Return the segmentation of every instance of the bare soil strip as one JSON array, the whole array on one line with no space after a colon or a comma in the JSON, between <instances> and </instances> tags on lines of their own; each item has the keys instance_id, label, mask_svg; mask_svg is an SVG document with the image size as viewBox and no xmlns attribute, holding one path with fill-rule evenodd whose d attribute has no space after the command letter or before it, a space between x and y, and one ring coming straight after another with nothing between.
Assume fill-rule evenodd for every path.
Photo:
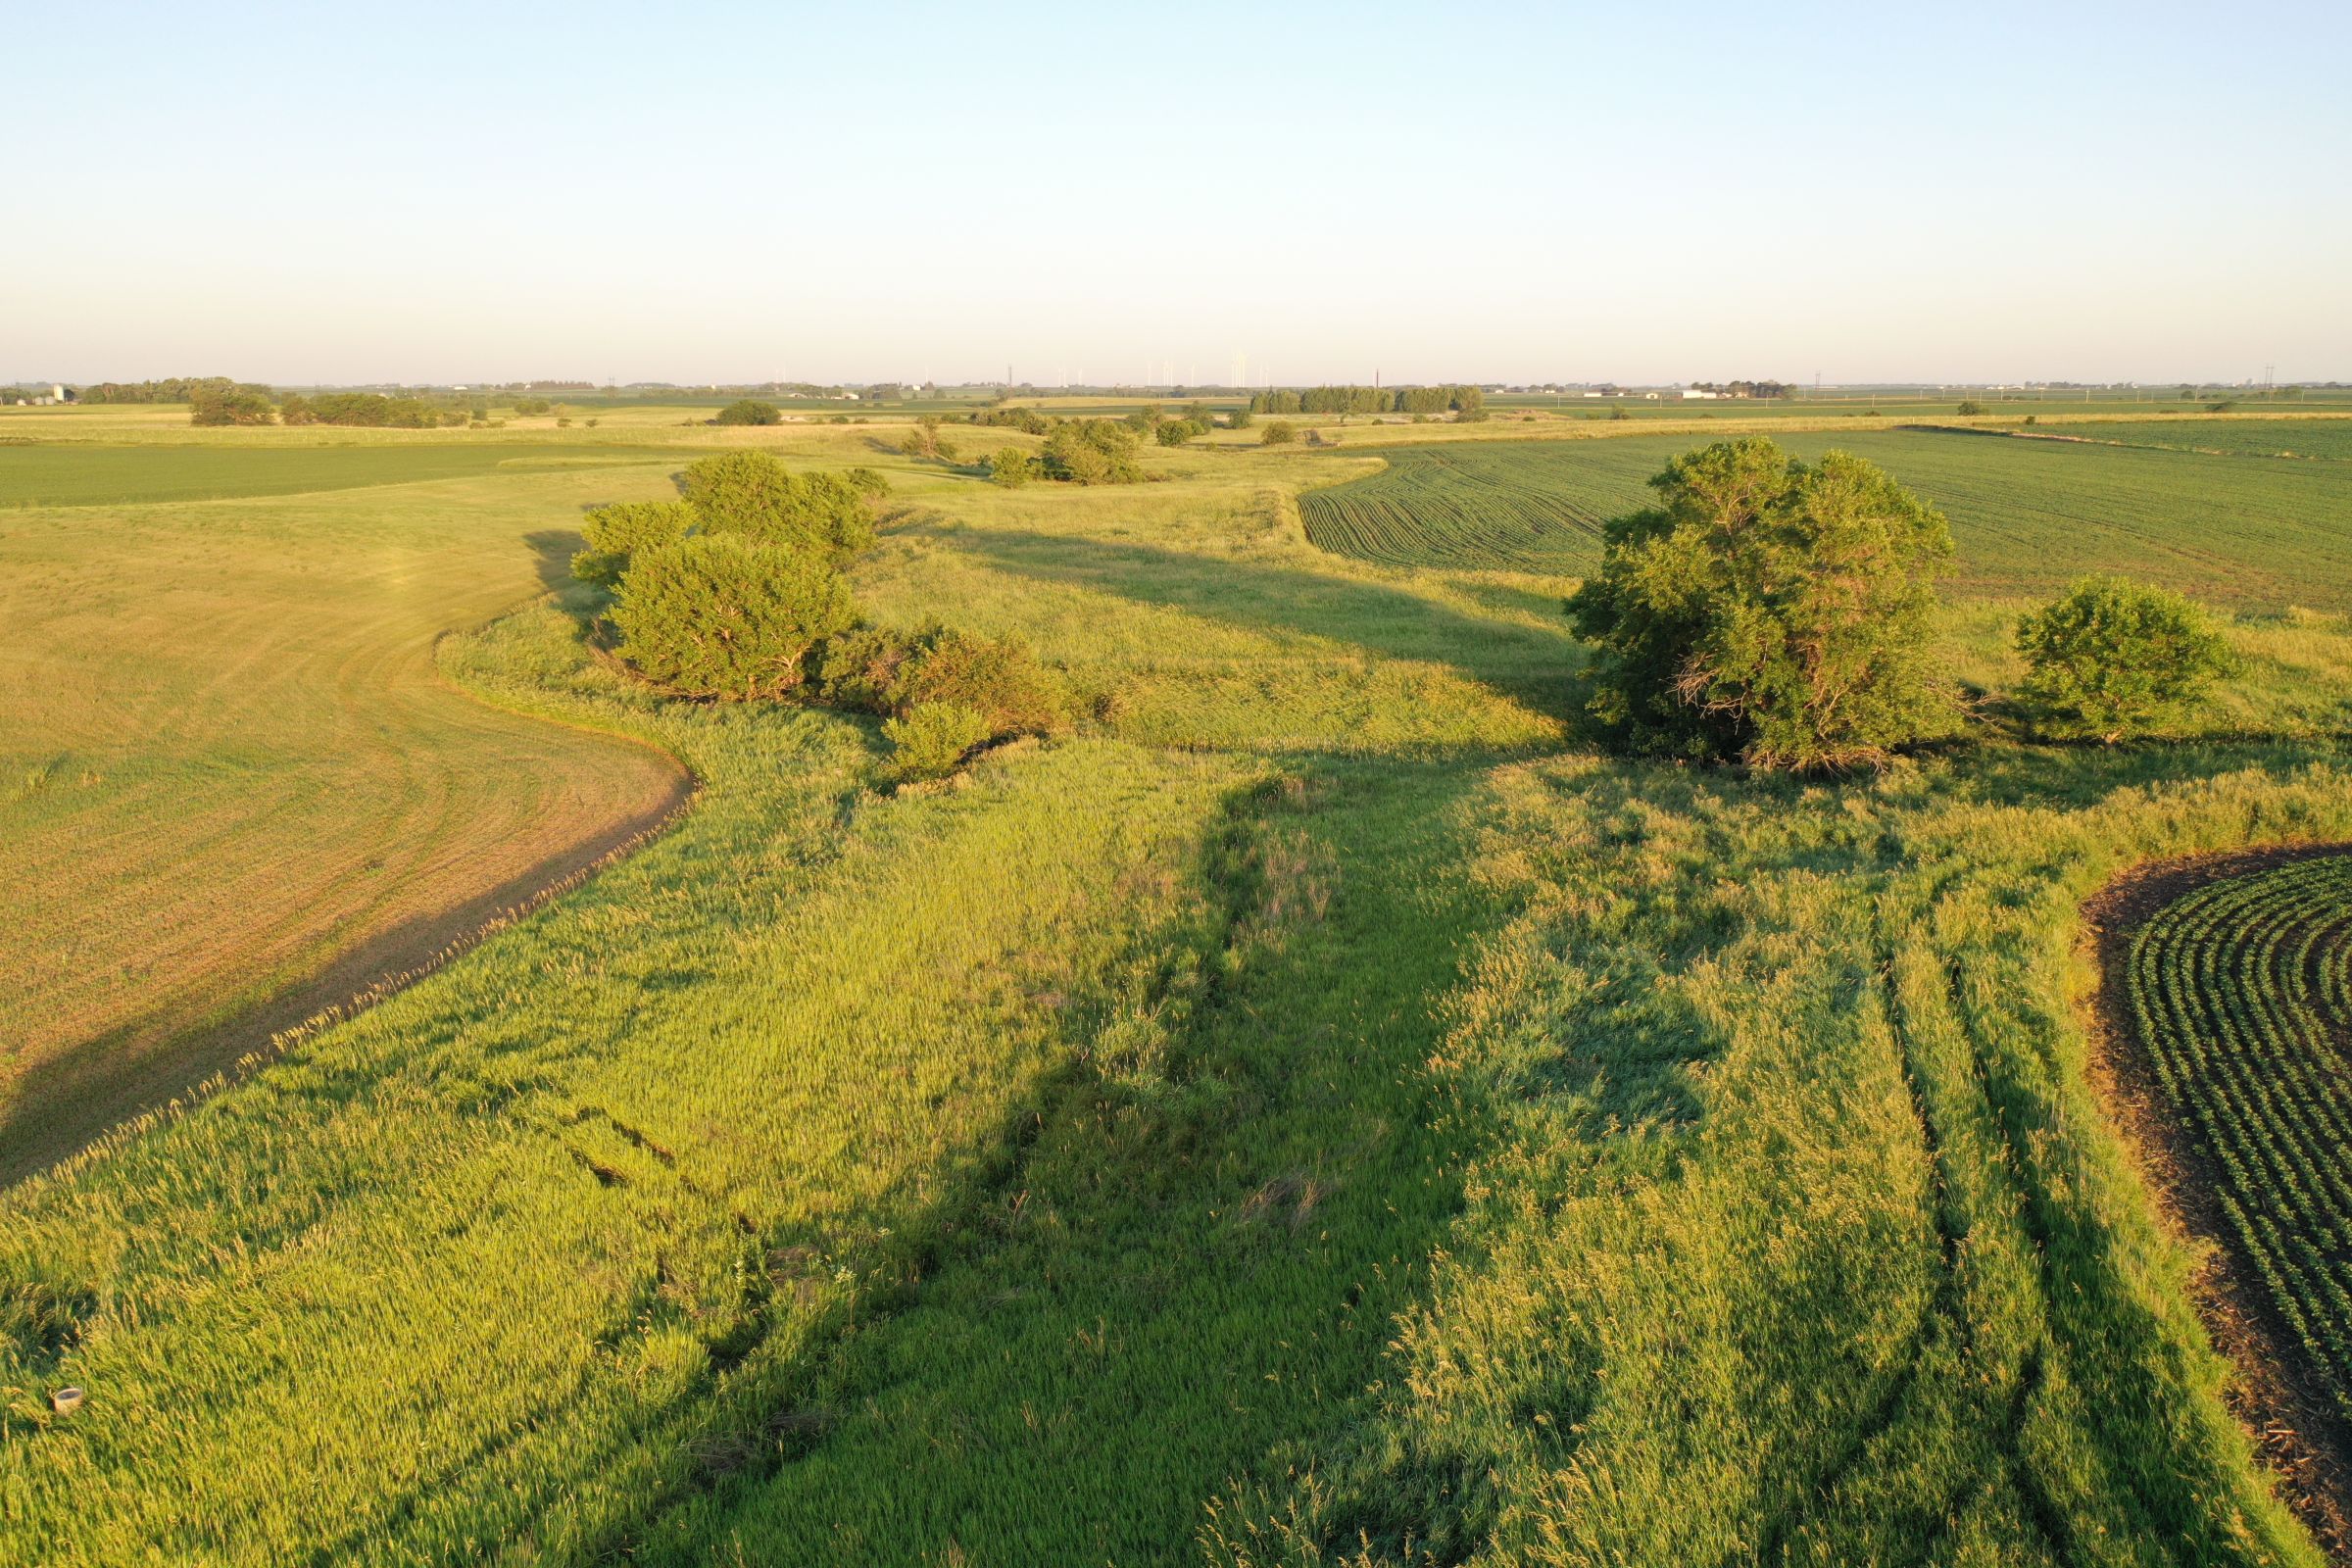
<instances>
[{"instance_id":1,"label":"bare soil strip","mask_svg":"<svg viewBox=\"0 0 2352 1568\"><path fill-rule=\"evenodd\" d=\"M2128 963L2132 941L2143 922L2199 887L2300 860L2352 854L2352 844L2315 844L2235 851L2141 864L2114 879L2083 905L2087 941L2100 980L2088 1015L2093 1084L2169 1224L2202 1260L2193 1281L2194 1303L2214 1342L2234 1368L2227 1397L2278 1481L2278 1491L2334 1562L2352 1564L2352 1432L2309 1376L2296 1338L2268 1298L2259 1273L2235 1246L2216 1197L2220 1181L2164 1096L2129 1001Z\"/></svg>"}]
</instances>

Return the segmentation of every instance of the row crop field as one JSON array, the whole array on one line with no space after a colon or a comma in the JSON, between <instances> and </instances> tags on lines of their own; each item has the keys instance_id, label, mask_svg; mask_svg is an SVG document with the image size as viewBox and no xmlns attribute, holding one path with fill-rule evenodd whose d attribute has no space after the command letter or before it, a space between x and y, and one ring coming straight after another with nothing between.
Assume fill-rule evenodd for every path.
<instances>
[{"instance_id":1,"label":"row crop field","mask_svg":"<svg viewBox=\"0 0 2352 1568\"><path fill-rule=\"evenodd\" d=\"M0 509L139 504L296 494L588 466L650 462L673 455L660 448L576 448L525 443L486 444L416 440L397 443L268 446L245 444L194 447L68 443L0 444Z\"/></svg>"},{"instance_id":2,"label":"row crop field","mask_svg":"<svg viewBox=\"0 0 2352 1568\"><path fill-rule=\"evenodd\" d=\"M2221 418L2167 420L2081 421L2055 427L2052 433L2089 440L2182 451L2238 456L2352 462L2352 419L2300 417L2296 418Z\"/></svg>"},{"instance_id":3,"label":"row crop field","mask_svg":"<svg viewBox=\"0 0 2352 1568\"><path fill-rule=\"evenodd\" d=\"M2208 1161L2233 1240L2309 1358L2310 1373L2345 1417L2352 1415L2352 857L2327 857L2219 881L2180 898L2142 927L2130 957L2130 993L2138 1030L2172 1106Z\"/></svg>"},{"instance_id":4,"label":"row crop field","mask_svg":"<svg viewBox=\"0 0 2352 1568\"><path fill-rule=\"evenodd\" d=\"M2238 609L2275 612L2293 605L2333 612L2352 608L2352 586L2341 566L2352 547L2352 473L2333 464L2238 462L2205 453L1922 430L1791 433L1780 439L1802 459L1839 448L1869 459L1941 508L1951 519L1959 553L1956 588L1985 595L2042 594L2088 570L2120 570ZM1575 441L1464 443L1383 451L1387 467L1369 476L1302 493L1298 502L1308 540L1327 551L1392 565L1582 572L1597 564L1604 519L1644 505L1646 479L1694 443L1692 436L1637 436ZM2158 426L2174 439L2204 444L2201 424Z\"/></svg>"}]
</instances>

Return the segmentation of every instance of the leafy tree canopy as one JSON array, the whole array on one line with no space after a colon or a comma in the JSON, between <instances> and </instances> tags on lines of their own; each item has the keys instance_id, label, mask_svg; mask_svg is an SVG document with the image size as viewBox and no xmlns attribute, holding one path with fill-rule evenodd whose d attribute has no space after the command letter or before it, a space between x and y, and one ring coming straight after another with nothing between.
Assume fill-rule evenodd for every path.
<instances>
[{"instance_id":1,"label":"leafy tree canopy","mask_svg":"<svg viewBox=\"0 0 2352 1568\"><path fill-rule=\"evenodd\" d=\"M1136 459L1137 437L1125 423L1103 419L1086 419L1056 426L1046 440L1040 459L1041 471L1052 480L1088 485L1136 482L1143 476Z\"/></svg>"},{"instance_id":2,"label":"leafy tree canopy","mask_svg":"<svg viewBox=\"0 0 2352 1568\"><path fill-rule=\"evenodd\" d=\"M871 546L875 534L867 494L848 476L827 472L795 473L767 452L741 450L695 461L678 476L681 493L699 514L705 534L738 534L760 542L814 552L835 563Z\"/></svg>"},{"instance_id":3,"label":"leafy tree canopy","mask_svg":"<svg viewBox=\"0 0 2352 1568\"><path fill-rule=\"evenodd\" d=\"M571 563L572 575L580 581L612 585L617 583L630 566L634 554L684 539L697 522L696 511L684 501L621 503L592 509L583 519L583 532L588 549L573 556Z\"/></svg>"},{"instance_id":4,"label":"leafy tree canopy","mask_svg":"<svg viewBox=\"0 0 2352 1568\"><path fill-rule=\"evenodd\" d=\"M822 556L764 544L739 534L699 535L638 552L622 581L611 615L621 636L617 652L652 683L684 695L733 700L779 697L802 684L809 652L823 639L851 627L856 617L846 582Z\"/></svg>"},{"instance_id":5,"label":"leafy tree canopy","mask_svg":"<svg viewBox=\"0 0 2352 1568\"><path fill-rule=\"evenodd\" d=\"M782 423L782 413L775 405L758 399L744 398L725 406L715 417L715 424L734 426L772 426Z\"/></svg>"},{"instance_id":6,"label":"leafy tree canopy","mask_svg":"<svg viewBox=\"0 0 2352 1568\"><path fill-rule=\"evenodd\" d=\"M2233 652L2203 612L2181 596L2109 575L2079 580L2063 598L2021 619L2015 640L2030 668L2021 693L2034 711L2035 727L2051 737L2097 739L2110 744L2176 718L2202 698L2213 682L2236 666Z\"/></svg>"},{"instance_id":7,"label":"leafy tree canopy","mask_svg":"<svg viewBox=\"0 0 2352 1568\"><path fill-rule=\"evenodd\" d=\"M1958 719L1956 703L1930 662L1935 579L1952 551L1946 520L1870 463L1834 451L1816 465L1799 464L1770 438L1750 438L1688 453L1651 480L1660 504L1608 523L1602 568L1567 601L1578 633L1595 645L1588 710L1605 736L1632 752L1695 760L1740 760L1757 767L1812 771L1883 764L1899 746L1951 731Z\"/></svg>"}]
</instances>

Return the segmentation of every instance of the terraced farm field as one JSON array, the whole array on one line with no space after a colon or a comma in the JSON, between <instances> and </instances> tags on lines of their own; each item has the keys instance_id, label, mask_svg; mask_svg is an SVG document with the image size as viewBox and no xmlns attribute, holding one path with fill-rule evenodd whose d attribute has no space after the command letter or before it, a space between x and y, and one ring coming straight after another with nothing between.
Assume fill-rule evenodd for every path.
<instances>
[{"instance_id":1,"label":"terraced farm field","mask_svg":"<svg viewBox=\"0 0 2352 1568\"><path fill-rule=\"evenodd\" d=\"M2340 1418L2352 1419L2352 856L2328 856L2223 880L2188 893L2146 921L2131 951L2129 991L2138 1032L2171 1105L2207 1160L2234 1243L2304 1352L2311 1379L2332 1398Z\"/></svg>"},{"instance_id":2,"label":"terraced farm field","mask_svg":"<svg viewBox=\"0 0 2352 1568\"><path fill-rule=\"evenodd\" d=\"M1924 431L1814 432L1784 435L1783 444L1809 459L1835 446L1874 461L1947 512L1958 547L1957 589L1998 597L2051 592L2087 570L2119 570L2235 609L2277 611L2295 605L2331 612L2352 609L2340 565L2352 544L2352 469L2330 464L2258 464L2194 453ZM1485 442L1384 450L1384 471L1299 496L1308 539L1326 550L1390 564L1580 573L1597 564L1600 524L1646 502L1645 480L1695 438L1634 436L1567 442Z\"/></svg>"}]
</instances>

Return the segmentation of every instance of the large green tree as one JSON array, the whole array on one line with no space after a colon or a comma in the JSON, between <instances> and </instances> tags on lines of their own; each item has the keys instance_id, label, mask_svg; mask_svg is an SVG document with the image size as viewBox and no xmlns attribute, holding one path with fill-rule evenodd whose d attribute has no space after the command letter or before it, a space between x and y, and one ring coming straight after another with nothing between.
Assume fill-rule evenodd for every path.
<instances>
[{"instance_id":1,"label":"large green tree","mask_svg":"<svg viewBox=\"0 0 2352 1568\"><path fill-rule=\"evenodd\" d=\"M723 408L715 417L714 423L721 425L773 426L781 423L782 417L780 410L772 403L744 397Z\"/></svg>"},{"instance_id":2,"label":"large green tree","mask_svg":"<svg viewBox=\"0 0 2352 1568\"><path fill-rule=\"evenodd\" d=\"M737 534L761 543L813 552L837 563L871 546L875 534L868 494L850 478L831 472L795 473L767 452L752 450L713 455L691 464L679 477L680 490L699 514L704 534Z\"/></svg>"},{"instance_id":3,"label":"large green tree","mask_svg":"<svg viewBox=\"0 0 2352 1568\"><path fill-rule=\"evenodd\" d=\"M1607 524L1602 570L1581 586L1566 606L1580 634L1594 645L1588 711L1608 738L1633 753L1710 760L1738 759L1757 767L1816 771L1883 764L1898 747L1956 728L1957 703L1932 662L1933 580L1952 551L1946 520L1874 466L1842 452L1803 465L1768 438L1715 444L1678 459L1650 481L1659 503Z\"/></svg>"},{"instance_id":4,"label":"large green tree","mask_svg":"<svg viewBox=\"0 0 2352 1568\"><path fill-rule=\"evenodd\" d=\"M697 523L698 515L692 506L676 501L616 503L597 508L585 514L582 529L587 549L572 556L572 575L581 581L612 585L629 569L634 554L684 539Z\"/></svg>"},{"instance_id":5,"label":"large green tree","mask_svg":"<svg viewBox=\"0 0 2352 1568\"><path fill-rule=\"evenodd\" d=\"M821 555L765 544L738 535L699 535L638 552L622 578L611 617L621 634L618 653L651 682L682 695L733 700L779 697L803 684L808 653L823 639L850 628L857 617L845 580Z\"/></svg>"}]
</instances>

